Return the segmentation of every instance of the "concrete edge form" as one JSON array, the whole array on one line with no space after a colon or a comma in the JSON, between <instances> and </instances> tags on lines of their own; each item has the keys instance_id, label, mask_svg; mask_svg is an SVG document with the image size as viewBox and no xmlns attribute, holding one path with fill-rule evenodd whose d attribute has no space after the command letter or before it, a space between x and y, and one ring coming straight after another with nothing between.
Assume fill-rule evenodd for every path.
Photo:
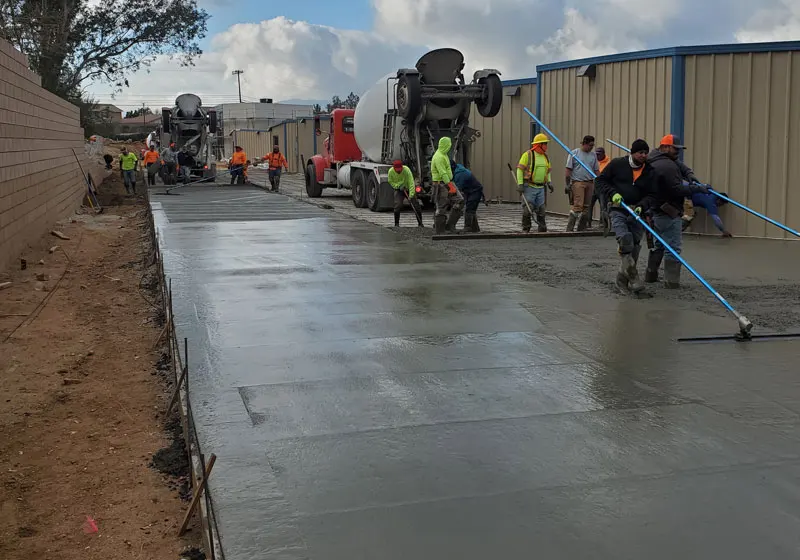
<instances>
[{"instance_id":1,"label":"concrete edge form","mask_svg":"<svg viewBox=\"0 0 800 560\"><path fill-rule=\"evenodd\" d=\"M166 277L160 247L160 237L156 227L151 205L149 191L146 191L146 210L154 263L157 269L158 284L161 291L161 309L164 314L168 347L175 383L179 383L182 376L185 381L178 388L178 407L185 444L191 472L191 488L194 493L198 484L205 476L205 461L201 454L201 450L195 438L191 437L192 424L191 409L188 392L188 375L181 376L184 367L188 368L188 359L184 360L181 356L180 344L177 337L172 306L171 286ZM224 560L225 556L221 546L221 540L217 527L213 504L208 488L208 481L204 480L204 499L199 499L198 512L201 525L204 550L210 555L210 560Z\"/></svg>"}]
</instances>

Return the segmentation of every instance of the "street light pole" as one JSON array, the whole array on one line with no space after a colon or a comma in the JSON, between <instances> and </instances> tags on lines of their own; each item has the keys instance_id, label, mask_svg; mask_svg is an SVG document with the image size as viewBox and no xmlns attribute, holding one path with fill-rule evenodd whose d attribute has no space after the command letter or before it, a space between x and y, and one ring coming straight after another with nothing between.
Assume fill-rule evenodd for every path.
<instances>
[{"instance_id":1,"label":"street light pole","mask_svg":"<svg viewBox=\"0 0 800 560\"><path fill-rule=\"evenodd\" d=\"M240 103L242 103L242 99L241 86L240 77L242 73L243 75L243 70L234 70L231 75L236 75L237 79L238 86L239 102Z\"/></svg>"}]
</instances>

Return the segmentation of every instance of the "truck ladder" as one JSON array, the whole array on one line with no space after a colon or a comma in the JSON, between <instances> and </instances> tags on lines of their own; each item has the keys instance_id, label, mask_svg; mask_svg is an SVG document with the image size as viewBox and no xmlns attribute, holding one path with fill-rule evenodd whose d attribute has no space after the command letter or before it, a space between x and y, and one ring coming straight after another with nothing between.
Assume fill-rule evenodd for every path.
<instances>
[{"instance_id":1,"label":"truck ladder","mask_svg":"<svg viewBox=\"0 0 800 560\"><path fill-rule=\"evenodd\" d=\"M392 153L394 150L394 129L396 118L396 110L389 110L384 115L384 122L382 139L381 158L383 163L391 163L389 161L392 157Z\"/></svg>"}]
</instances>

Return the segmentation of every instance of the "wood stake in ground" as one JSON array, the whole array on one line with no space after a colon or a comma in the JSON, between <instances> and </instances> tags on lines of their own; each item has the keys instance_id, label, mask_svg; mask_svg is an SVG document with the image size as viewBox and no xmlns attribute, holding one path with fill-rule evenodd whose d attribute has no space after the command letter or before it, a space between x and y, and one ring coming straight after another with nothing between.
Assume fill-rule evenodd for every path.
<instances>
[{"instance_id":1,"label":"wood stake in ground","mask_svg":"<svg viewBox=\"0 0 800 560\"><path fill-rule=\"evenodd\" d=\"M199 500L207 484L208 479L216 459L216 454L211 454L203 477L199 481L191 502L178 534L179 537L183 535L186 531L193 512L199 502Z\"/></svg>"}]
</instances>

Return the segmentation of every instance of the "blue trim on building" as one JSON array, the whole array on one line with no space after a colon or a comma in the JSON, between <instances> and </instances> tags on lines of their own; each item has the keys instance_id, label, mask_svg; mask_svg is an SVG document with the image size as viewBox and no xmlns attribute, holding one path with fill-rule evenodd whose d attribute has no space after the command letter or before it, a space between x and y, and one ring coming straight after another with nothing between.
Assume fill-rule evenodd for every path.
<instances>
[{"instance_id":1,"label":"blue trim on building","mask_svg":"<svg viewBox=\"0 0 800 560\"><path fill-rule=\"evenodd\" d=\"M671 108L670 117L670 133L677 135L681 140L681 142L685 142L684 134L685 126L685 56L681 55L672 56ZM683 156L682 150L680 154L681 160Z\"/></svg>"},{"instance_id":2,"label":"blue trim on building","mask_svg":"<svg viewBox=\"0 0 800 560\"><path fill-rule=\"evenodd\" d=\"M579 67L590 64L603 64L664 57L717 54L746 53L800 51L800 41L786 41L784 42L747 43L689 46L683 46L622 53L540 65L536 67L537 73L555 70Z\"/></svg>"},{"instance_id":3,"label":"blue trim on building","mask_svg":"<svg viewBox=\"0 0 800 560\"><path fill-rule=\"evenodd\" d=\"M530 78L525 78L509 80L502 81L502 87L518 86L527 85L533 84L533 85L537 84L537 77L528 77Z\"/></svg>"}]
</instances>

